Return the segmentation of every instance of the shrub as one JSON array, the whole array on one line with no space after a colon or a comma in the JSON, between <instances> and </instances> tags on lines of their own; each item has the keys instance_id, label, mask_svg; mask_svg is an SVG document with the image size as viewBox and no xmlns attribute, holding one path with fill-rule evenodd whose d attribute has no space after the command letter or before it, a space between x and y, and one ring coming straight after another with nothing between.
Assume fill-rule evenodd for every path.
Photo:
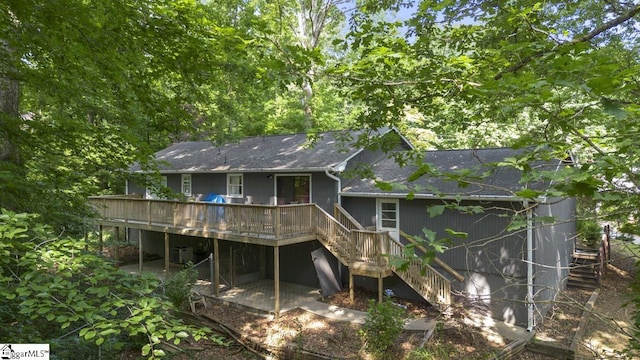
<instances>
[{"instance_id":1,"label":"shrub","mask_svg":"<svg viewBox=\"0 0 640 360\"><path fill-rule=\"evenodd\" d=\"M373 353L379 355L384 353L394 342L403 329L405 317L405 310L397 306L387 297L383 302L378 303L374 300L369 300L369 305L365 322L359 332L365 343L366 348Z\"/></svg>"},{"instance_id":2,"label":"shrub","mask_svg":"<svg viewBox=\"0 0 640 360\"><path fill-rule=\"evenodd\" d=\"M193 286L196 282L198 277L198 273L196 269L192 268L192 263L188 262L185 266L185 268L166 281L165 286L165 294L174 306L178 309L182 309L186 304L190 295Z\"/></svg>"},{"instance_id":3,"label":"shrub","mask_svg":"<svg viewBox=\"0 0 640 360\"><path fill-rule=\"evenodd\" d=\"M602 234L602 229L598 222L594 220L578 220L577 225L578 231L581 236L582 244L589 247L593 247L598 245Z\"/></svg>"}]
</instances>

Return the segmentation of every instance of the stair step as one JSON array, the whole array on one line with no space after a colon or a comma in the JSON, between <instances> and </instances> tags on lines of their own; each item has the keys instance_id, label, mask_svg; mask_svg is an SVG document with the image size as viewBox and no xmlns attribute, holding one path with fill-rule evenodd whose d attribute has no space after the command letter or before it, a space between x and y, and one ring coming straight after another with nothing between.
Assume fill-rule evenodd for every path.
<instances>
[{"instance_id":1,"label":"stair step","mask_svg":"<svg viewBox=\"0 0 640 360\"><path fill-rule=\"evenodd\" d=\"M595 269L591 268L577 268L573 269L570 269L570 274L595 274Z\"/></svg>"},{"instance_id":2,"label":"stair step","mask_svg":"<svg viewBox=\"0 0 640 360\"><path fill-rule=\"evenodd\" d=\"M598 287L597 284L593 283L589 283L579 282L568 281L567 286L570 287L582 288L589 289L594 289Z\"/></svg>"},{"instance_id":3,"label":"stair step","mask_svg":"<svg viewBox=\"0 0 640 360\"><path fill-rule=\"evenodd\" d=\"M570 274L568 278L570 280L569 281L588 282L597 282L597 279L595 275L591 276L587 276L573 275Z\"/></svg>"},{"instance_id":4,"label":"stair step","mask_svg":"<svg viewBox=\"0 0 640 360\"><path fill-rule=\"evenodd\" d=\"M573 254L573 258L576 259L581 259L586 260L597 261L599 254L600 253L594 252L596 253L588 252L577 252Z\"/></svg>"}]
</instances>

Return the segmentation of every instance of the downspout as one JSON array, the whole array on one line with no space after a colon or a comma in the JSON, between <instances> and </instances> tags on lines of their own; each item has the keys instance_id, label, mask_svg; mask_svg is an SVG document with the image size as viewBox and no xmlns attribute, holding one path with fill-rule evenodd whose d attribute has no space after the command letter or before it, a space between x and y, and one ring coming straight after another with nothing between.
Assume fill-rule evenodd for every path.
<instances>
[{"instance_id":1,"label":"downspout","mask_svg":"<svg viewBox=\"0 0 640 360\"><path fill-rule=\"evenodd\" d=\"M340 206L342 205L341 202L341 196L340 194L342 186L341 185L341 178L331 173L330 171L337 171L333 169L325 169L325 172L326 176L336 181L338 190L337 193L337 201Z\"/></svg>"},{"instance_id":2,"label":"downspout","mask_svg":"<svg viewBox=\"0 0 640 360\"><path fill-rule=\"evenodd\" d=\"M325 172L326 176L336 181L337 183L337 201L340 206L341 206L341 197L340 193L342 188L341 183L341 179L337 176L331 173L330 174L330 169L325 169ZM338 260L338 274L340 283L342 284L343 272L342 266ZM331 171L335 171L337 170L331 169ZM351 276L350 274L350 278L351 280Z\"/></svg>"},{"instance_id":3,"label":"downspout","mask_svg":"<svg viewBox=\"0 0 640 360\"><path fill-rule=\"evenodd\" d=\"M533 215L532 208L529 208L529 204L526 199L523 204L526 210L527 222L527 294L527 315L528 319L527 326L527 331L532 332L535 326L534 309L534 305L533 264Z\"/></svg>"}]
</instances>

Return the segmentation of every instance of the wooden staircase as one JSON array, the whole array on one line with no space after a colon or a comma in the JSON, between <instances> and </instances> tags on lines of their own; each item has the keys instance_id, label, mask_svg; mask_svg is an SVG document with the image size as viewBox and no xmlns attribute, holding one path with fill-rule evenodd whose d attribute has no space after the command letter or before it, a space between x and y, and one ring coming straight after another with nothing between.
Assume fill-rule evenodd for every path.
<instances>
[{"instance_id":1,"label":"wooden staircase","mask_svg":"<svg viewBox=\"0 0 640 360\"><path fill-rule=\"evenodd\" d=\"M569 276L567 286L580 288L593 289L599 286L600 282L600 277L601 261L599 251L575 250L573 256L573 261L569 269Z\"/></svg>"},{"instance_id":2,"label":"wooden staircase","mask_svg":"<svg viewBox=\"0 0 640 360\"><path fill-rule=\"evenodd\" d=\"M336 204L333 217L320 209L316 221L317 227L316 232L318 240L343 264L349 268L351 274L382 278L389 276L394 273L432 305L443 310L452 303L450 280L428 264L424 264L418 257L407 258L403 251L403 245L391 238L387 234L365 229L343 209ZM389 260L389 255L396 257L408 263L406 269L397 269Z\"/></svg>"}]
</instances>

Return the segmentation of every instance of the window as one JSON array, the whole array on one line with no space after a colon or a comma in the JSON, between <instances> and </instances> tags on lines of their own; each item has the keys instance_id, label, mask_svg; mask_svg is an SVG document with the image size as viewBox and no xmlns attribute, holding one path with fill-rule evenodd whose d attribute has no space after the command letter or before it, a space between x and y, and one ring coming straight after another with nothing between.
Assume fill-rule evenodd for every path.
<instances>
[{"instance_id":1,"label":"window","mask_svg":"<svg viewBox=\"0 0 640 360\"><path fill-rule=\"evenodd\" d=\"M395 240L399 240L399 203L398 199L376 199L376 206L377 208L376 213L377 222L376 226L377 230L388 231L390 236Z\"/></svg>"},{"instance_id":2,"label":"window","mask_svg":"<svg viewBox=\"0 0 640 360\"><path fill-rule=\"evenodd\" d=\"M310 198L311 180L311 176L307 175L277 175L276 188L278 200L278 204L292 204L309 203L312 199Z\"/></svg>"},{"instance_id":3,"label":"window","mask_svg":"<svg viewBox=\"0 0 640 360\"><path fill-rule=\"evenodd\" d=\"M191 196L192 192L192 187L191 174L182 174L181 179L181 184L182 193L187 196Z\"/></svg>"},{"instance_id":4,"label":"window","mask_svg":"<svg viewBox=\"0 0 640 360\"><path fill-rule=\"evenodd\" d=\"M227 179L227 195L230 197L238 197L243 198L243 174L228 174Z\"/></svg>"},{"instance_id":5,"label":"window","mask_svg":"<svg viewBox=\"0 0 640 360\"><path fill-rule=\"evenodd\" d=\"M391 228L395 229L397 226L397 204L392 202L381 202L380 206L380 210L381 228Z\"/></svg>"}]
</instances>

